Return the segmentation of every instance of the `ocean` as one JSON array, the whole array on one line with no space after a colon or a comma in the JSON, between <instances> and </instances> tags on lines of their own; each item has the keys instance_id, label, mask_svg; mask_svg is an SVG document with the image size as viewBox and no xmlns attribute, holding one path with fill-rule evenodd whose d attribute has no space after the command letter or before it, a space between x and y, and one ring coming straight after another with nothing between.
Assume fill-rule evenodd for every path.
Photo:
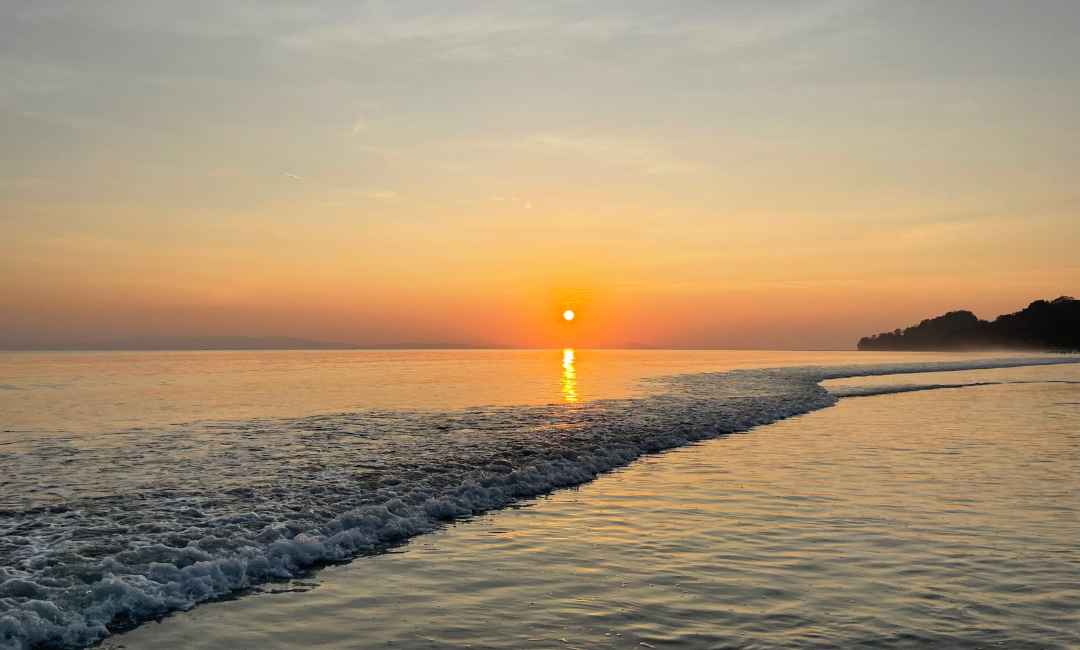
<instances>
[{"instance_id":1,"label":"ocean","mask_svg":"<svg viewBox=\"0 0 1080 650\"><path fill-rule=\"evenodd\" d=\"M0 361L0 647L80 647L104 640L125 646L266 647L752 647L968 645L1067 647L1079 643L1076 611L1080 598L1080 492L1080 367L1075 356L824 352L541 350L535 351L423 351L3 353Z\"/></svg>"}]
</instances>

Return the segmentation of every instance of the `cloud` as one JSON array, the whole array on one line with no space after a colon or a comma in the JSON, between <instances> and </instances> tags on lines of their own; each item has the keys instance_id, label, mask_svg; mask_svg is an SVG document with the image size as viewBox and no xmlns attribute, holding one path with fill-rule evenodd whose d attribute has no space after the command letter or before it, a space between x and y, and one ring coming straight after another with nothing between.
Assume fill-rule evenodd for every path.
<instances>
[{"instance_id":1,"label":"cloud","mask_svg":"<svg viewBox=\"0 0 1080 650\"><path fill-rule=\"evenodd\" d=\"M515 196L506 197L499 195L492 195L488 200L498 203L509 203L515 206L518 206L524 209L529 210L534 207L532 201Z\"/></svg>"},{"instance_id":2,"label":"cloud","mask_svg":"<svg viewBox=\"0 0 1080 650\"><path fill-rule=\"evenodd\" d=\"M393 202L402 198L400 193L394 190L382 188L336 188L329 191L325 200L321 202L322 207L345 208L372 201L383 203Z\"/></svg>"},{"instance_id":3,"label":"cloud","mask_svg":"<svg viewBox=\"0 0 1080 650\"><path fill-rule=\"evenodd\" d=\"M662 175L692 173L702 169L703 165L680 158L654 143L630 137L614 137L599 135L552 133L539 133L525 137L513 145L518 148L538 153L573 156L594 162L633 168L643 173L651 175Z\"/></svg>"},{"instance_id":4,"label":"cloud","mask_svg":"<svg viewBox=\"0 0 1080 650\"><path fill-rule=\"evenodd\" d=\"M858 9L869 0L806 0L793 3L711 3L696 7L678 3L635 6L624 3L609 5L595 3L567 4L499 3L432 9L413 3L395 3L391 5L369 5L348 15L335 16L336 20L291 33L281 39L282 44L291 49L318 51L394 48L409 48L437 58L481 61L516 55L567 58L579 48L630 44L648 49L679 49L697 52L715 53L781 40L815 30Z\"/></svg>"},{"instance_id":5,"label":"cloud","mask_svg":"<svg viewBox=\"0 0 1080 650\"><path fill-rule=\"evenodd\" d=\"M370 122L365 117L361 116L354 120L350 129L350 134L354 136L358 135L369 130L370 126Z\"/></svg>"}]
</instances>

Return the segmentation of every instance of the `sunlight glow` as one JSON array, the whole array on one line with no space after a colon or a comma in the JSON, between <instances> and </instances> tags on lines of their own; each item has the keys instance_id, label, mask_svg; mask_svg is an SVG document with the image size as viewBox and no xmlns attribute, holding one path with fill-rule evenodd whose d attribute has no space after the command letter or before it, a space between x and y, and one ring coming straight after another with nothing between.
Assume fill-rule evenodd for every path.
<instances>
[{"instance_id":1,"label":"sunlight glow","mask_svg":"<svg viewBox=\"0 0 1080 650\"><path fill-rule=\"evenodd\" d=\"M563 312L563 316L564 320L568 321L573 321L575 317L575 313L572 309L568 309Z\"/></svg>"}]
</instances>

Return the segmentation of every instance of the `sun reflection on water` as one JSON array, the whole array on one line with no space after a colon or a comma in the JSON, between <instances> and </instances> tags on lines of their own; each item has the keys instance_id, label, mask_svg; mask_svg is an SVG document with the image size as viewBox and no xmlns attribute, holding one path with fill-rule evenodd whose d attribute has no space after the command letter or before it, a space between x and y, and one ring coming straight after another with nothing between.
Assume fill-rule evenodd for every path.
<instances>
[{"instance_id":1,"label":"sun reflection on water","mask_svg":"<svg viewBox=\"0 0 1080 650\"><path fill-rule=\"evenodd\" d=\"M575 351L571 348L565 348L563 351L561 385L561 391L565 402L574 403L578 401L577 388L577 382L575 366Z\"/></svg>"}]
</instances>

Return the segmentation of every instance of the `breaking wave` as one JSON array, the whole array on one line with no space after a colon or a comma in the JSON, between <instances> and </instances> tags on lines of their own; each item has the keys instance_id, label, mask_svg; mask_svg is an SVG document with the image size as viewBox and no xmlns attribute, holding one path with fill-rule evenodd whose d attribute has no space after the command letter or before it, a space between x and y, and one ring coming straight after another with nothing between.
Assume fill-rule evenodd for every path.
<instances>
[{"instance_id":1,"label":"breaking wave","mask_svg":"<svg viewBox=\"0 0 1080 650\"><path fill-rule=\"evenodd\" d=\"M840 398L956 385L888 386L826 390L819 382L847 377L1069 363L1075 358L1042 358L967 362L749 370L676 376L655 380L658 391L646 397L541 407L483 407L444 412L375 410L291 419L198 423L157 430L134 429L102 437L103 442L79 445L69 439L39 439L0 453L0 574L0 648L77 647L91 644L118 630L272 581L295 577L322 565L376 552L452 521L586 481L646 454L758 426L832 405Z\"/></svg>"}]
</instances>

